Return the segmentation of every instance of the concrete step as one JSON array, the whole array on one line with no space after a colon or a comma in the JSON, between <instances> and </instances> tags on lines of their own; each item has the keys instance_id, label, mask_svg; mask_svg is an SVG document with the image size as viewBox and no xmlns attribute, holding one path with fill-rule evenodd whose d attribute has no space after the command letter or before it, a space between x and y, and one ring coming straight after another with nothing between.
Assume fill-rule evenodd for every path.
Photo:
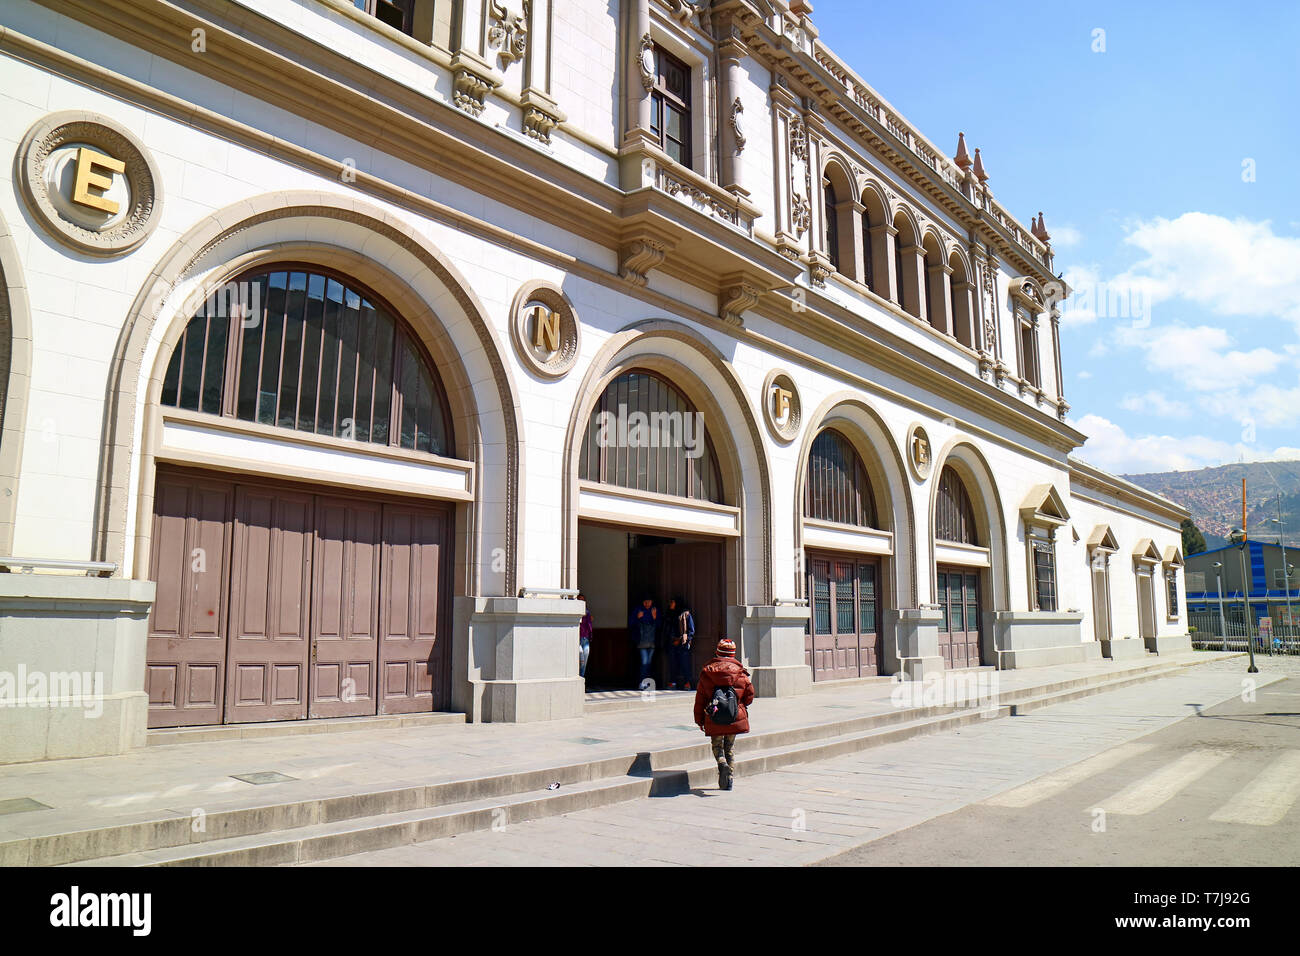
<instances>
[{"instance_id":1,"label":"concrete step","mask_svg":"<svg viewBox=\"0 0 1300 956\"><path fill-rule=\"evenodd\" d=\"M653 796L664 796L717 786L717 766L710 756L677 766L536 791L304 826L285 831L254 834L81 861L64 865L119 867L146 866L258 866L306 863L419 842ZM990 711L970 710L911 721L810 743L756 750L736 758L738 777L751 776L794 764L822 760L921 735L950 729L993 716L1007 716L1007 707Z\"/></svg>"},{"instance_id":2,"label":"concrete step","mask_svg":"<svg viewBox=\"0 0 1300 956\"><path fill-rule=\"evenodd\" d=\"M438 815L440 808L486 800L493 808L522 795L535 794L556 781L566 788L626 778L652 778L660 771L676 770L703 762L706 770L712 766L708 742L701 736L698 742L600 758L564 766L545 766L501 774L432 782L415 780L378 790L331 795L280 803L269 797L267 804L209 811L202 832L194 833L190 816L162 810L155 819L34 836L0 845L0 858L30 865L59 865L165 850L194 854L203 846L225 840L252 839L308 827L339 825L346 829L346 822L403 813ZM863 702L876 711L847 718L748 734L737 742L737 757L746 761L761 759L766 768L777 753L789 752L779 759L817 760L843 752L834 748L857 745L853 741L883 734L875 739L887 742L890 729L906 734L917 726L961 714L978 713L961 701L937 706L889 707L888 699ZM1098 693L1117 678L1104 672L1031 686L1001 694L999 705L1043 706L1063 693ZM1151 679L1187 666L1172 659L1129 668L1118 680Z\"/></svg>"},{"instance_id":3,"label":"concrete step","mask_svg":"<svg viewBox=\"0 0 1300 956\"><path fill-rule=\"evenodd\" d=\"M428 726L466 723L466 717L463 713L438 712L406 715L387 715L258 723L149 729L145 743L149 746L158 746L238 739L254 739L272 737Z\"/></svg>"}]
</instances>

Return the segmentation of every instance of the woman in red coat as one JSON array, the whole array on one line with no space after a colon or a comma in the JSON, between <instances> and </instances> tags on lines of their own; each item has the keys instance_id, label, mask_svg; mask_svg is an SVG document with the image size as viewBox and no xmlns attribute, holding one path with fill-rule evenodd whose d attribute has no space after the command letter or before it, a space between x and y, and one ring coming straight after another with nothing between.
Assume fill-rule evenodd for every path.
<instances>
[{"instance_id":1,"label":"woman in red coat","mask_svg":"<svg viewBox=\"0 0 1300 956\"><path fill-rule=\"evenodd\" d=\"M754 689L748 673L735 658L736 644L727 637L718 642L714 659L703 668L698 682L694 709L695 722L711 739L713 755L718 764L720 789L732 790L734 775L734 762L733 749L736 735L749 732L748 707L754 699ZM716 689L724 687L732 688L738 703L736 719L729 723L716 723L709 709Z\"/></svg>"}]
</instances>

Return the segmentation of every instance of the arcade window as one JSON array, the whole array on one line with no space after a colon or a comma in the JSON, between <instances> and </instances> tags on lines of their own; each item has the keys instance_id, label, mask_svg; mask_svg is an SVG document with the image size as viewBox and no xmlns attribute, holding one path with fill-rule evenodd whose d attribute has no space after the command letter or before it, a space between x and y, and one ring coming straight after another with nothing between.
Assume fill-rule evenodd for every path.
<instances>
[{"instance_id":1,"label":"arcade window","mask_svg":"<svg viewBox=\"0 0 1300 956\"><path fill-rule=\"evenodd\" d=\"M415 0L352 0L355 7L403 33L410 35L413 29L413 13Z\"/></svg>"},{"instance_id":2,"label":"arcade window","mask_svg":"<svg viewBox=\"0 0 1300 956\"><path fill-rule=\"evenodd\" d=\"M658 144L672 160L688 168L691 164L691 71L684 63L655 45L655 76L651 94L651 131L658 139Z\"/></svg>"}]
</instances>

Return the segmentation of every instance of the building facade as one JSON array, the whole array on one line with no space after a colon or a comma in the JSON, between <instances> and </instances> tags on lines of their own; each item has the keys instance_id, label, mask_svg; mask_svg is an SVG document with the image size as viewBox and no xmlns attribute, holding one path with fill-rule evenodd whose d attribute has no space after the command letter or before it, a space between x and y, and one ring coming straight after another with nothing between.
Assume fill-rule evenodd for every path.
<instances>
[{"instance_id":1,"label":"building facade","mask_svg":"<svg viewBox=\"0 0 1300 956\"><path fill-rule=\"evenodd\" d=\"M586 698L576 650L583 607L594 616L589 682L635 683L627 616L639 598L683 598L696 611L698 665L724 633L736 639L761 695L800 694L814 681L1127 656L1187 646L1178 549L1182 508L1072 457L1086 437L1067 424L1058 320L1064 287L1041 213L1027 229L994 199L980 149L945 156L825 45L809 4L776 0L12 0L0 12L0 145L14 156L0 201L1 564L17 573L0 577L0 672L28 675L27 706L0 710L6 761L129 750L153 728L451 710L475 720L520 721L580 715ZM70 675L85 674L103 713L92 727Z\"/></svg>"},{"instance_id":2,"label":"building facade","mask_svg":"<svg viewBox=\"0 0 1300 956\"><path fill-rule=\"evenodd\" d=\"M1288 639L1297 624L1296 616L1300 608L1300 573L1296 568L1299 555L1295 549L1279 543L1249 540L1242 545L1229 545L1186 557L1186 596L1190 613L1198 618L1198 630L1222 635L1226 625L1257 628L1261 619L1268 617L1279 631L1286 630ZM1247 598L1251 611L1248 616L1244 609Z\"/></svg>"}]
</instances>

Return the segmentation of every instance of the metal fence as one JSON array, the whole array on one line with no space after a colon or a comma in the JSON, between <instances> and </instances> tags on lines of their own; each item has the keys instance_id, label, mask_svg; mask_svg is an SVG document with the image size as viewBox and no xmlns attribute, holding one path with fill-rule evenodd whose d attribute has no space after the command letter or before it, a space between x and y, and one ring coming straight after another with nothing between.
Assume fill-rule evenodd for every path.
<instances>
[{"instance_id":1,"label":"metal fence","mask_svg":"<svg viewBox=\"0 0 1300 956\"><path fill-rule=\"evenodd\" d=\"M1247 623L1243 618L1239 607L1234 615L1225 607L1222 623L1218 610L1204 611L1189 611L1188 619L1195 648L1210 650L1247 651L1249 639L1254 638L1255 653L1300 655L1300 627L1294 626L1289 627L1277 622L1273 623L1271 636L1266 638L1260 634L1258 626L1254 621Z\"/></svg>"}]
</instances>

